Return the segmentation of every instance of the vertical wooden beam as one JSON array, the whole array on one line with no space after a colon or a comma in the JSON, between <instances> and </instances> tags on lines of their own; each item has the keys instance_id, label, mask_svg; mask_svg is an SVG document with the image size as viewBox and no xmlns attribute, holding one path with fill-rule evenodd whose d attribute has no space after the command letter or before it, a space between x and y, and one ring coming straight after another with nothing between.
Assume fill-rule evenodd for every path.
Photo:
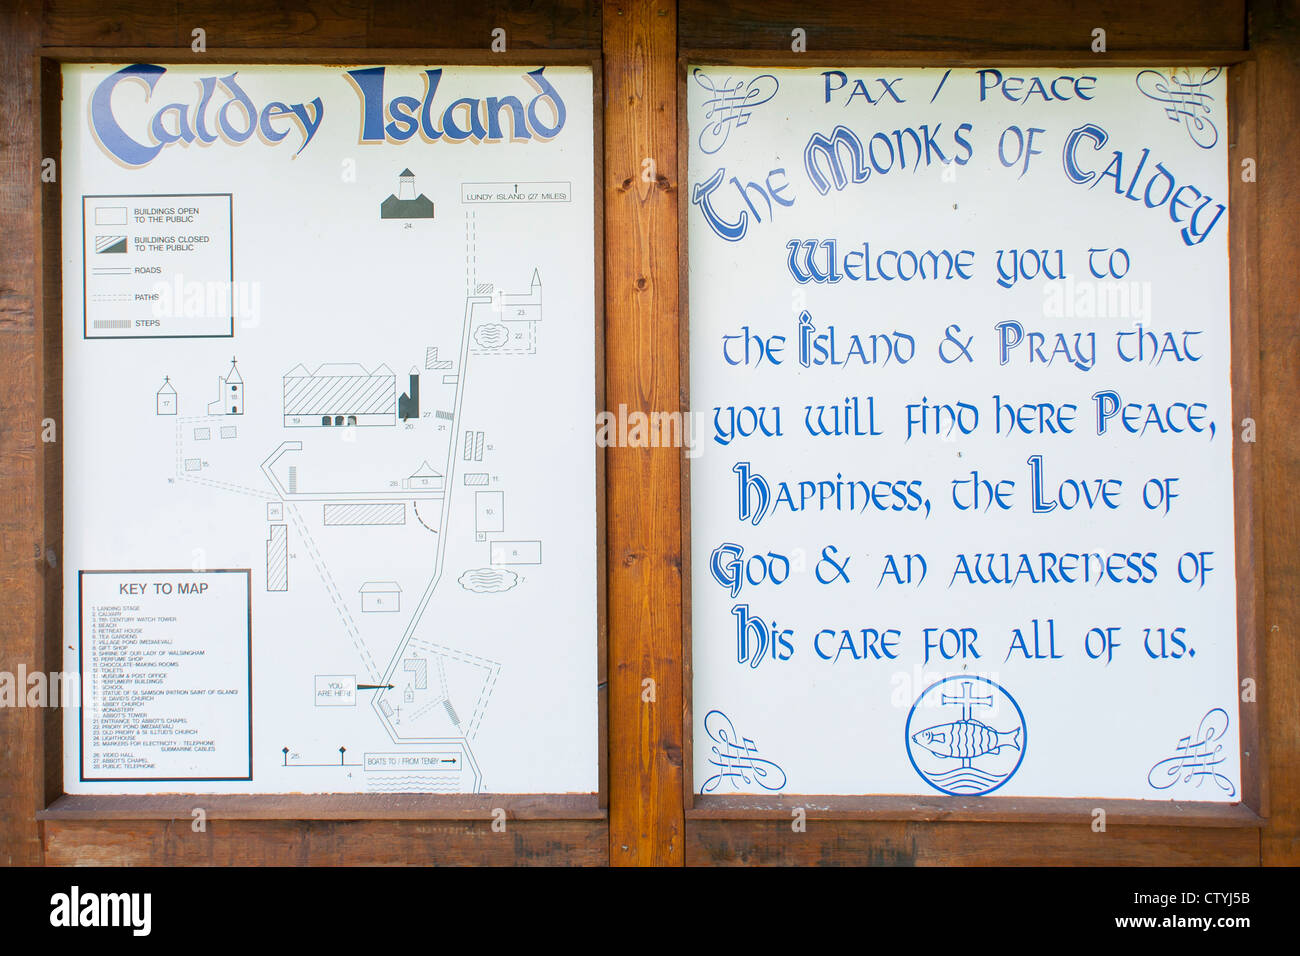
<instances>
[{"instance_id":1,"label":"vertical wooden beam","mask_svg":"<svg viewBox=\"0 0 1300 956\"><path fill-rule=\"evenodd\" d=\"M1232 392L1232 416L1229 424L1235 432L1245 418L1261 418L1259 375L1260 337L1258 322L1259 256L1258 242L1259 194L1257 185L1239 178L1243 164L1259 160L1257 80L1256 63L1248 60L1228 68L1227 120L1229 187L1229 232ZM1232 447L1237 588L1238 677L1261 683L1263 653L1259 626L1264 588L1262 554L1263 524L1260 503L1260 446L1242 441L1236 433ZM1254 703L1241 702L1239 725L1241 753L1240 800L1264 816L1268 815L1266 733L1263 708L1257 695Z\"/></svg>"},{"instance_id":2,"label":"vertical wooden beam","mask_svg":"<svg viewBox=\"0 0 1300 956\"><path fill-rule=\"evenodd\" d=\"M1300 115L1300 4L1295 0L1265 0L1251 4L1251 46L1258 52L1259 116L1257 171L1260 264L1259 326L1262 411L1259 423L1260 507L1264 520L1263 555L1264 604L1259 618L1262 631L1264 733L1269 770L1270 824L1263 834L1261 853L1264 865L1300 864L1300 654L1300 502L1295 489L1300 470L1300 439L1296 435L1297 373L1300 363L1300 229L1295 198L1300 189L1300 131L1294 119Z\"/></svg>"},{"instance_id":3,"label":"vertical wooden beam","mask_svg":"<svg viewBox=\"0 0 1300 956\"><path fill-rule=\"evenodd\" d=\"M30 673L40 668L37 641L42 581L38 571L42 544L41 509L37 506L39 422L48 413L39 407L40 353L37 337L38 280L38 222L33 200L41 162L35 136L37 114L35 53L40 38L40 5L38 0L9 5L0 22L0 199L0 220L7 234L0 246L0 421L0 593L5 613L0 614L0 671L11 673L16 697L25 696L27 686L18 679L22 669ZM38 708L0 706L0 860L0 865L33 865L41 862L40 838L34 814L43 797L42 740L43 711Z\"/></svg>"},{"instance_id":4,"label":"vertical wooden beam","mask_svg":"<svg viewBox=\"0 0 1300 956\"><path fill-rule=\"evenodd\" d=\"M611 448L607 457L609 713L610 861L615 865L682 865L684 861L682 793L683 731L679 448ZM670 412L680 408L677 242L676 1L612 0L603 9L605 196L606 401L611 412Z\"/></svg>"}]
</instances>

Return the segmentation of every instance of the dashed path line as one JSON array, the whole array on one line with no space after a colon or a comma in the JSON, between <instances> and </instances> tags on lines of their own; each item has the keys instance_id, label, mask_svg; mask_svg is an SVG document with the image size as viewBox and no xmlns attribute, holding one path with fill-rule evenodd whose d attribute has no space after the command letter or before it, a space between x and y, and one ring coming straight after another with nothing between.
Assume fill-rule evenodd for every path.
<instances>
[{"instance_id":1,"label":"dashed path line","mask_svg":"<svg viewBox=\"0 0 1300 956\"><path fill-rule=\"evenodd\" d=\"M379 681L378 670L372 657L348 611L346 605L323 560L320 556L295 506L286 503L286 512L291 516L325 588L345 628L348 632L357 651L370 673L370 679L375 682Z\"/></svg>"}]
</instances>

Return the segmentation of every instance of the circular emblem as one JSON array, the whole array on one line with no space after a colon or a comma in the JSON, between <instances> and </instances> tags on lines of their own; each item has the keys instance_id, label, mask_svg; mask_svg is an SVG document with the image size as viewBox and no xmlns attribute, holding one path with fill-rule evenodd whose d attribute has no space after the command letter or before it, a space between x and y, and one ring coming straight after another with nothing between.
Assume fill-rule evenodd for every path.
<instances>
[{"instance_id":1,"label":"circular emblem","mask_svg":"<svg viewBox=\"0 0 1300 956\"><path fill-rule=\"evenodd\" d=\"M1025 717L1015 699L1000 685L984 677L959 675L939 680L921 693L910 710L905 727L905 744L912 766L927 783L944 794L960 796L983 795L995 791L1014 775L1023 760L1028 738Z\"/></svg>"}]
</instances>

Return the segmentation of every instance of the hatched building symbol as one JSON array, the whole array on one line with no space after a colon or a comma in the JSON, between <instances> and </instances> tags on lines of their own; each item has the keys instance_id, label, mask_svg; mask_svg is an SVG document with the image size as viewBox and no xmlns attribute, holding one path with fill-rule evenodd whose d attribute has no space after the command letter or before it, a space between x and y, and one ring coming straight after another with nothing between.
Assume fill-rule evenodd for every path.
<instances>
[{"instance_id":1,"label":"hatched building symbol","mask_svg":"<svg viewBox=\"0 0 1300 956\"><path fill-rule=\"evenodd\" d=\"M357 363L322 364L313 372L301 365L295 366L283 379L283 414L285 427L327 427L396 425L398 412L395 374L386 366L381 365L369 371Z\"/></svg>"}]
</instances>

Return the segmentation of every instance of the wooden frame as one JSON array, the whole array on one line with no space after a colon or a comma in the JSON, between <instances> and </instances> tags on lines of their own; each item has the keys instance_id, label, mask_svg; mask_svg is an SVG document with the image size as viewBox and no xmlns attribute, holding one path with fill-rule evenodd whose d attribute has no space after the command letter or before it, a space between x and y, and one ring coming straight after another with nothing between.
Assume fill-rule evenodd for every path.
<instances>
[{"instance_id":1,"label":"wooden frame","mask_svg":"<svg viewBox=\"0 0 1300 956\"><path fill-rule=\"evenodd\" d=\"M538 819L516 805L507 835L495 834L476 807L434 822L393 802L386 819L300 818L296 808L226 806L204 834L190 830L188 807L154 807L146 818L113 818L112 807L34 819L61 796L59 761L47 766L46 737L62 738L58 713L1 709L0 862L68 864L577 863L651 864L1248 865L1300 862L1300 737L1293 731L1300 702L1300 497L1300 449L1288 425L1300 398L1294 370L1300 362L1300 219L1295 215L1300 129L1285 120L1300 111L1300 4L1295 0L1206 0L1191 10L1177 0L1085 5L1067 1L915 0L895 7L861 0L812 5L794 0L514 0L443 6L411 0L312 0L161 4L153 0L47 0L10 6L0 20L0 208L12 234L0 248L0 387L7 396L0 431L0 574L7 608L0 620L0 673L43 666L46 609L61 589L59 514L49 521L44 490L59 464L60 445L41 443L42 419L61 408L58 381L43 374L43 356L62 345L41 315L58 309L62 288L42 279L44 262L59 258L44 242L35 195L47 151L35 115L57 130L58 105L42 93L41 53L62 51L90 59L190 59L191 28L205 27L212 58L290 62L385 62L488 47L494 27L508 28L509 49L538 64L574 49L601 61L603 162L598 171L597 206L604 219L605 392L608 406L650 411L679 408L678 316L679 206L686 188L677 159L678 55L717 63L730 56L794 65L872 57L875 62L1022 63L1231 62L1259 119L1254 128L1234 109L1230 156L1258 161L1257 195L1232 200L1233 316L1243 293L1253 305L1260 337L1242 377L1247 411L1260 422L1259 444L1236 448L1258 491L1250 544L1256 563L1256 674L1260 696L1255 759L1270 770L1259 794L1264 826L1220 825L1182 817L1183 826L1147 824L1137 816L1096 835L1084 816L1022 805L1023 824L973 808L957 823L944 817L951 809L927 803L904 821L888 806L874 819L840 806L808 806L808 832L793 836L788 813L712 816L682 783L691 743L682 723L690 670L680 631L690 552L682 553L680 461L670 449L610 449L605 452L608 687L605 691L608 819ZM1088 49L1092 28L1105 27L1110 52L1095 56ZM794 27L806 29L808 53L788 53ZM642 700L646 678L657 681L657 703ZM646 157L658 163L653 183L641 178Z\"/></svg>"},{"instance_id":2,"label":"wooden frame","mask_svg":"<svg viewBox=\"0 0 1300 956\"><path fill-rule=\"evenodd\" d=\"M683 576L682 629L683 634L684 754L683 802L687 821L757 820L789 822L795 810L803 810L807 819L859 821L932 821L1052 824L1090 819L1097 806L1105 809L1107 824L1262 828L1268 815L1267 774L1258 706L1240 707L1241 799L1238 803L1091 798L953 797L934 795L701 795L694 792L693 766L690 462L684 451L681 457L681 492ZM1257 111L1255 66L1251 54L1240 51L1172 51L1124 52L1099 60L1096 54L1052 51L960 53L942 51L790 53L709 49L681 51L678 60L678 143L688 143L687 88L692 66L742 66L763 68L852 67L1093 66L1099 68L1177 65L1225 66L1228 70L1229 261L1232 422L1254 417L1260 404L1255 190L1235 174L1246 157L1255 156ZM1233 440L1238 673L1263 684L1258 613L1263 586L1256 569L1263 566L1257 471L1251 444ZM679 221L680 347L683 416L689 414L689 190L688 150L679 151Z\"/></svg>"},{"instance_id":3,"label":"wooden frame","mask_svg":"<svg viewBox=\"0 0 1300 956\"><path fill-rule=\"evenodd\" d=\"M681 800L682 747L680 599L681 585L677 451L669 447L611 449L608 473L611 520L608 549L611 642L609 759L611 767L610 863L617 865L681 865L685 860ZM606 368L608 404L648 415L679 406L680 396L676 349L678 331L676 132L675 60L677 47L676 2L613 2L604 5L603 40L606 70L606 230L607 346L613 359Z\"/></svg>"},{"instance_id":4,"label":"wooden frame","mask_svg":"<svg viewBox=\"0 0 1300 956\"><path fill-rule=\"evenodd\" d=\"M197 806L212 820L417 820L490 821L502 809L508 821L572 821L595 826L603 833L608 818L606 669L607 653L605 540L607 524L604 452L596 448L597 685L594 694L597 713L598 792L590 794L246 794L74 795L63 792L63 707L49 707L45 714L45 807L37 812L37 819L49 821L190 820ZM595 355L593 416L604 407L604 347L603 218L603 78L600 52L581 50L539 50L505 53L462 50L267 50L243 48L205 54L200 61L190 49L141 48L107 52L97 48L47 48L39 50L35 67L40 97L37 136L44 156L61 155L61 66L65 63L125 62L335 65L373 62L377 65L514 66L577 66L590 68L593 86L593 223ZM33 196L43 260L37 273L46 293L37 326L44 343L39 385L51 406L62 406L62 190L46 190L38 180ZM46 543L62 541L62 454L58 444L46 444L43 490L38 506L43 508ZM41 670L62 669L62 574L51 574L46 581Z\"/></svg>"}]
</instances>

